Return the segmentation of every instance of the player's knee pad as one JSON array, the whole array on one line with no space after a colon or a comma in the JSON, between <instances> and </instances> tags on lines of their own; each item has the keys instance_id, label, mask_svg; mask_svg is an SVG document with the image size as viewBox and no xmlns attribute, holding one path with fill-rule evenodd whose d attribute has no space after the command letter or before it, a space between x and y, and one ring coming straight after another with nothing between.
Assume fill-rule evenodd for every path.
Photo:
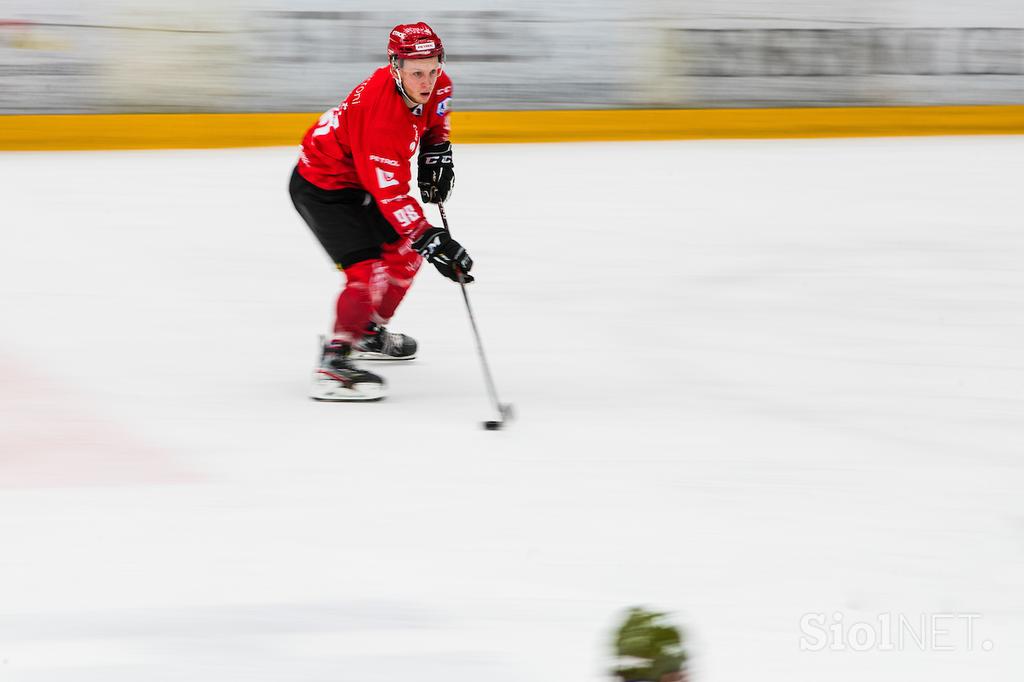
<instances>
[{"instance_id":1,"label":"player's knee pad","mask_svg":"<svg viewBox=\"0 0 1024 682\"><path fill-rule=\"evenodd\" d=\"M345 267L343 271L346 277L346 287L357 289L368 289L374 277L380 266L380 260L371 259L358 262Z\"/></svg>"},{"instance_id":2,"label":"player's knee pad","mask_svg":"<svg viewBox=\"0 0 1024 682\"><path fill-rule=\"evenodd\" d=\"M389 280L397 284L409 285L422 263L422 257L412 249L408 239L404 239L394 244L386 244L382 249L381 259Z\"/></svg>"}]
</instances>

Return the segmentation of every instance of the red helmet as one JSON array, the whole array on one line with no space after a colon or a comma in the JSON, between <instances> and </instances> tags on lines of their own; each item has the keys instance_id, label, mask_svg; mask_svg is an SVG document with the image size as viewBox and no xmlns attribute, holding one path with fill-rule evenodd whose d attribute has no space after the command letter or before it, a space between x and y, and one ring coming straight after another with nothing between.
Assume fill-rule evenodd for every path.
<instances>
[{"instance_id":1,"label":"red helmet","mask_svg":"<svg viewBox=\"0 0 1024 682\"><path fill-rule=\"evenodd\" d=\"M444 49L440 38L424 21L413 24L400 24L390 32L387 50L389 61L393 61L397 59L420 59L434 57L438 57L440 61L444 62Z\"/></svg>"}]
</instances>

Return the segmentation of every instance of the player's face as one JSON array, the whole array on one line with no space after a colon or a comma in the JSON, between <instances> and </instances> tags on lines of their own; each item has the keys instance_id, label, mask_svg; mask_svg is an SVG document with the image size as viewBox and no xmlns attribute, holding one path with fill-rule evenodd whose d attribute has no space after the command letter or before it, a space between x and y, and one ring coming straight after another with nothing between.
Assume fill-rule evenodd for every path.
<instances>
[{"instance_id":1,"label":"player's face","mask_svg":"<svg viewBox=\"0 0 1024 682\"><path fill-rule=\"evenodd\" d=\"M410 98L418 104L425 104L431 96L438 77L441 73L442 67L437 56L425 59L405 60L398 71L403 87Z\"/></svg>"}]
</instances>

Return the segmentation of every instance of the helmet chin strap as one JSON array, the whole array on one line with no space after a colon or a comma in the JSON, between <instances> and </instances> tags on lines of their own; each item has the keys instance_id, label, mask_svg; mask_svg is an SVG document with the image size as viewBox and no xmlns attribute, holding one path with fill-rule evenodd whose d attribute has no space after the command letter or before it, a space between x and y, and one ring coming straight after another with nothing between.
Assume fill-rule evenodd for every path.
<instances>
[{"instance_id":1,"label":"helmet chin strap","mask_svg":"<svg viewBox=\"0 0 1024 682\"><path fill-rule=\"evenodd\" d=\"M397 61L393 59L391 63L392 75L397 88L406 104L410 109L420 105L412 99L403 86L396 62Z\"/></svg>"}]
</instances>

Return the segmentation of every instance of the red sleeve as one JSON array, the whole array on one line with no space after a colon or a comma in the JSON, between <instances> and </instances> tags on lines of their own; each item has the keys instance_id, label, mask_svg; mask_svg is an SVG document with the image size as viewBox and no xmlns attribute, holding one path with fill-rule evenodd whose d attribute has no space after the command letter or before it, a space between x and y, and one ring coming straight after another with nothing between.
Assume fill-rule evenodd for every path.
<instances>
[{"instance_id":1,"label":"red sleeve","mask_svg":"<svg viewBox=\"0 0 1024 682\"><path fill-rule=\"evenodd\" d=\"M437 81L433 95L426 106L427 124L422 141L422 145L434 145L448 140L450 135L450 125L449 114L452 103L452 83L446 72L442 72Z\"/></svg>"},{"instance_id":2,"label":"red sleeve","mask_svg":"<svg viewBox=\"0 0 1024 682\"><path fill-rule=\"evenodd\" d=\"M409 160L416 143L414 126L407 124L401 126L387 125L379 127L371 124L363 128L363 134L350 140L354 163L361 183L374 197L382 213L399 234L415 239L425 230L432 226L425 220L423 207L410 195L411 174Z\"/></svg>"}]
</instances>

